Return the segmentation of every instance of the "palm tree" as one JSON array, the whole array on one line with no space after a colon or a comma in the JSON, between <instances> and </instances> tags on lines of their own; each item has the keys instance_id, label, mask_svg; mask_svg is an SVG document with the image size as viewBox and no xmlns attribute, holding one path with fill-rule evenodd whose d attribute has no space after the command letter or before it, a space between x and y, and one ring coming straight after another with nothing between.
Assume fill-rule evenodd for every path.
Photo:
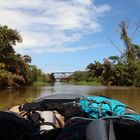
<instances>
[{"instance_id":1,"label":"palm tree","mask_svg":"<svg viewBox=\"0 0 140 140\"><path fill-rule=\"evenodd\" d=\"M31 80L30 71L29 65L26 63L31 62L31 57L27 55L23 56L23 58L20 54L16 54L14 49L13 46L17 44L15 43L21 43L22 41L22 40L21 36L17 30L12 30L14 29L9 28L6 26L0 26L0 66L4 69L2 73L0 73L0 77L2 78L2 77L6 79L11 79L9 80L5 80L7 83L7 85L15 85L17 86L21 84L25 84L30 83Z\"/></svg>"},{"instance_id":2,"label":"palm tree","mask_svg":"<svg viewBox=\"0 0 140 140\"><path fill-rule=\"evenodd\" d=\"M29 55L25 55L21 58L27 63L31 63L32 60L30 56Z\"/></svg>"},{"instance_id":3,"label":"palm tree","mask_svg":"<svg viewBox=\"0 0 140 140\"><path fill-rule=\"evenodd\" d=\"M11 53L15 53L15 52L12 46L15 45L17 44L15 43L21 43L22 41L22 40L21 36L17 30L14 30L10 28L7 27L9 26L0 26L0 53L2 53L6 55L8 52L8 54Z\"/></svg>"},{"instance_id":4,"label":"palm tree","mask_svg":"<svg viewBox=\"0 0 140 140\"><path fill-rule=\"evenodd\" d=\"M103 66L100 62L96 61L94 63L90 63L87 67L86 69L88 70L89 76L93 78L93 77L97 77L97 78L102 75L103 67Z\"/></svg>"},{"instance_id":5,"label":"palm tree","mask_svg":"<svg viewBox=\"0 0 140 140\"><path fill-rule=\"evenodd\" d=\"M16 30L14 30L10 28L7 27L9 26L1 26L0 24L0 62L4 63L9 64L10 60L10 58L11 60L13 56L14 58L15 52L13 46L17 44L15 43L21 43L22 41L22 39L18 31Z\"/></svg>"}]
</instances>

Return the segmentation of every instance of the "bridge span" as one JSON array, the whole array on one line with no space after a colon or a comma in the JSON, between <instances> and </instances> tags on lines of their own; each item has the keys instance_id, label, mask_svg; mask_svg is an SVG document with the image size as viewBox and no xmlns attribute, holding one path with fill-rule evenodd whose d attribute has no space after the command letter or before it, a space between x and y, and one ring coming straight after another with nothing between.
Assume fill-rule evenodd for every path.
<instances>
[{"instance_id":1,"label":"bridge span","mask_svg":"<svg viewBox=\"0 0 140 140\"><path fill-rule=\"evenodd\" d=\"M55 72L51 73L53 74L56 80L61 80L59 81L67 79L75 72Z\"/></svg>"}]
</instances>

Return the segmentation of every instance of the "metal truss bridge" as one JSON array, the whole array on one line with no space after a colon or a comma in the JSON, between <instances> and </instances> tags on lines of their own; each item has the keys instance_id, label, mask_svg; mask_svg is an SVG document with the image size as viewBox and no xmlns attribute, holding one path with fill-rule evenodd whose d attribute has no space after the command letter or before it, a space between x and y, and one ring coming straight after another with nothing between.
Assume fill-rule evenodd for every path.
<instances>
[{"instance_id":1,"label":"metal truss bridge","mask_svg":"<svg viewBox=\"0 0 140 140\"><path fill-rule=\"evenodd\" d=\"M55 79L60 81L63 80L68 79L70 75L71 75L75 72L53 72L52 74L54 75Z\"/></svg>"}]
</instances>

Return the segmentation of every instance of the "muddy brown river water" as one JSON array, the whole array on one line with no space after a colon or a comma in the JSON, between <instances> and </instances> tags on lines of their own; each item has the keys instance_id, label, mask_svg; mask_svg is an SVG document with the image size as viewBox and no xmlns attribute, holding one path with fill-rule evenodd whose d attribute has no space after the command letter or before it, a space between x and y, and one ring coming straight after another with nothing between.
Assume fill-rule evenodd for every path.
<instances>
[{"instance_id":1,"label":"muddy brown river water","mask_svg":"<svg viewBox=\"0 0 140 140\"><path fill-rule=\"evenodd\" d=\"M138 112L140 113L140 88L130 87L125 87L99 86L89 86L71 85L68 84L57 82L53 85L38 87L34 87L34 86L18 89L10 89L0 90L0 110L5 110L15 105L17 105L22 104L31 100L40 98L48 95L57 94L71 94L90 95L104 95L118 100L132 107Z\"/></svg>"}]
</instances>

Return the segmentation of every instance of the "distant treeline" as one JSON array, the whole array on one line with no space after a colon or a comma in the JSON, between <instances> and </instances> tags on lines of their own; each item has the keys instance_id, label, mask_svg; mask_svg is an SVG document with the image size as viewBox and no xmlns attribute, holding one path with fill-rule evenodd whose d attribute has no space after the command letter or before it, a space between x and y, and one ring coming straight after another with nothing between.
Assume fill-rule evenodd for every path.
<instances>
[{"instance_id":1,"label":"distant treeline","mask_svg":"<svg viewBox=\"0 0 140 140\"><path fill-rule=\"evenodd\" d=\"M14 30L10 28L7 27L9 26L0 26L0 88L9 87L18 87L26 85L29 85L36 81L51 82L53 82L54 78L52 75L47 74L47 75L44 73L34 65L30 65L31 61L31 57L28 55L26 55L22 56L21 54L17 54L14 49L13 46L17 44L15 43L21 43L22 41L22 39L20 33L16 30Z\"/></svg>"},{"instance_id":2,"label":"distant treeline","mask_svg":"<svg viewBox=\"0 0 140 140\"><path fill-rule=\"evenodd\" d=\"M132 39L128 36L128 34L125 22L121 22L120 24L121 34L121 39L124 41L125 49L121 54L120 56L111 56L103 61L103 63L102 63L98 61L94 61L94 62L89 64L86 69L86 72L76 72L71 76L73 80L77 81L80 80L85 80L88 82L96 80L104 85L110 85L129 86L136 86L140 87L140 46L132 43ZM138 30L138 25L134 31L135 32L137 28Z\"/></svg>"}]
</instances>

